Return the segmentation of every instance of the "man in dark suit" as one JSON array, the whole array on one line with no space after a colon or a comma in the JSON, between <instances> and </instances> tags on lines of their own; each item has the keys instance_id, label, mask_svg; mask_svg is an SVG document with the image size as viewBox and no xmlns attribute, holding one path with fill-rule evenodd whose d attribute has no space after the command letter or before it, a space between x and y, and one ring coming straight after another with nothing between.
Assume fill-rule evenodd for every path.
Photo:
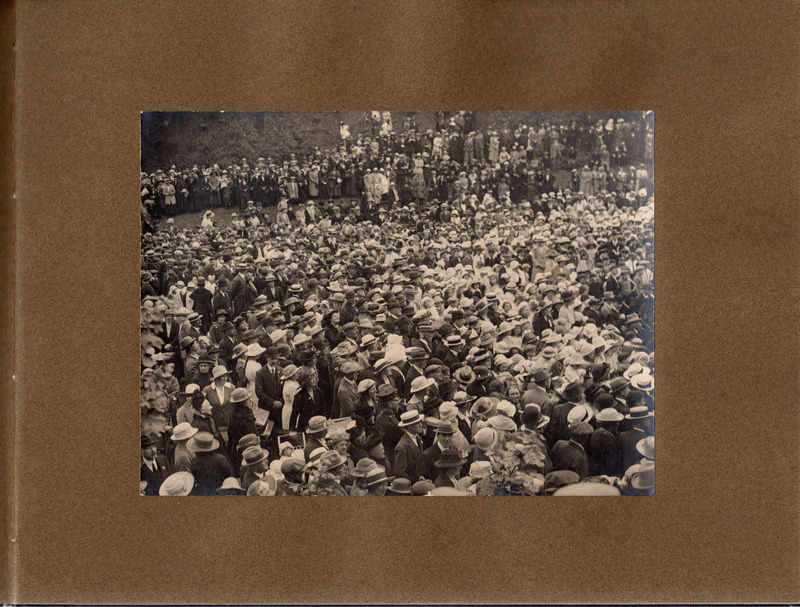
<instances>
[{"instance_id":1,"label":"man in dark suit","mask_svg":"<svg viewBox=\"0 0 800 607\"><path fill-rule=\"evenodd\" d=\"M281 412L281 407L283 406L282 387L280 380L282 369L278 364L279 354L278 348L271 346L266 348L264 355L266 359L266 364L257 373L255 379L255 390L258 400L258 407L269 412L269 418L277 423L280 418Z\"/></svg>"},{"instance_id":2,"label":"man in dark suit","mask_svg":"<svg viewBox=\"0 0 800 607\"><path fill-rule=\"evenodd\" d=\"M589 464L589 473L593 476L600 475L617 476L622 477L624 473L621 464L620 449L617 437L619 422L625 417L614 408L605 408L597 414L596 419L600 426L592 435L589 442L587 452Z\"/></svg>"},{"instance_id":3,"label":"man in dark suit","mask_svg":"<svg viewBox=\"0 0 800 607\"><path fill-rule=\"evenodd\" d=\"M271 270L268 270L264 277L265 284L261 292L266 297L268 302L278 302L282 307L284 301L285 295L283 291L277 283L275 275Z\"/></svg>"},{"instance_id":4,"label":"man in dark suit","mask_svg":"<svg viewBox=\"0 0 800 607\"><path fill-rule=\"evenodd\" d=\"M168 310L164 316L164 324L163 324L160 337L164 340L164 345L171 345L173 350L177 350L179 330L180 326L175 320L175 316L172 310Z\"/></svg>"},{"instance_id":5,"label":"man in dark suit","mask_svg":"<svg viewBox=\"0 0 800 607\"><path fill-rule=\"evenodd\" d=\"M228 368L235 368L235 362L233 359L233 351L237 343L235 340L236 330L234 325L231 321L227 321L218 328L222 339L218 342L219 354L219 361Z\"/></svg>"},{"instance_id":6,"label":"man in dark suit","mask_svg":"<svg viewBox=\"0 0 800 607\"><path fill-rule=\"evenodd\" d=\"M581 478L588 476L588 460L585 451L592 433L592 426L585 422L577 422L569 426L569 440L560 440L556 442L551 451L550 455L552 462L553 470L570 470L576 473Z\"/></svg>"},{"instance_id":7,"label":"man in dark suit","mask_svg":"<svg viewBox=\"0 0 800 607\"><path fill-rule=\"evenodd\" d=\"M433 339L436 334L432 324L428 321L420 323L418 328L419 338L412 339L412 345L421 348L426 353L429 358L434 356L434 343Z\"/></svg>"},{"instance_id":8,"label":"man in dark suit","mask_svg":"<svg viewBox=\"0 0 800 607\"><path fill-rule=\"evenodd\" d=\"M357 311L355 305L355 292L351 290L344 292L345 301L342 305L339 311L339 321L341 326L345 326L355 320L357 315Z\"/></svg>"},{"instance_id":9,"label":"man in dark suit","mask_svg":"<svg viewBox=\"0 0 800 607\"><path fill-rule=\"evenodd\" d=\"M249 488L251 484L261 479L268 468L267 454L261 447L257 446L247 447L243 452L240 475L242 488L245 489Z\"/></svg>"},{"instance_id":10,"label":"man in dark suit","mask_svg":"<svg viewBox=\"0 0 800 607\"><path fill-rule=\"evenodd\" d=\"M451 422L441 424L436 430L434 443L422 452L418 465L418 470L419 475L429 480L434 480L439 473L439 469L433 464L440 459L442 452L446 450L451 445L453 436L456 432L456 426Z\"/></svg>"},{"instance_id":11,"label":"man in dark suit","mask_svg":"<svg viewBox=\"0 0 800 607\"><path fill-rule=\"evenodd\" d=\"M404 398L408 399L411 394L411 385L414 379L418 377L425 377L424 365L429 356L424 350L418 347L412 347L407 350L407 359L409 363L409 368L405 375Z\"/></svg>"},{"instance_id":12,"label":"man in dark suit","mask_svg":"<svg viewBox=\"0 0 800 607\"><path fill-rule=\"evenodd\" d=\"M146 484L142 491L143 495L158 495L160 486L169 474L165 457L157 454L156 437L152 435L148 436L141 435L141 459L140 480Z\"/></svg>"},{"instance_id":13,"label":"man in dark suit","mask_svg":"<svg viewBox=\"0 0 800 607\"><path fill-rule=\"evenodd\" d=\"M419 478L419 468L422 451L422 441L419 435L421 431L421 425L425 417L415 409L402 413L398 426L404 430L404 434L395 447L393 474L397 477L405 478L415 483Z\"/></svg>"}]
</instances>

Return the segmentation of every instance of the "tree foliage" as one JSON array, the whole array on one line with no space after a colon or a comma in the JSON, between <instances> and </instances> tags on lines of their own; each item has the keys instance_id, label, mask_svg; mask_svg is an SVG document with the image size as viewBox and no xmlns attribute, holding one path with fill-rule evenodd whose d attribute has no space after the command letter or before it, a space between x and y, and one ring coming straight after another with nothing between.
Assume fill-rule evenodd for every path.
<instances>
[{"instance_id":1,"label":"tree foliage","mask_svg":"<svg viewBox=\"0 0 800 607\"><path fill-rule=\"evenodd\" d=\"M140 396L140 410L142 433L157 433L164 430L168 420L176 383L167 361L163 360L161 350L164 344L158 333L164 318L164 313L168 306L164 297L149 297L143 303L140 316L141 344L141 367L143 374ZM144 373L144 369L151 369L153 373Z\"/></svg>"},{"instance_id":2,"label":"tree foliage","mask_svg":"<svg viewBox=\"0 0 800 607\"><path fill-rule=\"evenodd\" d=\"M542 439L538 433L516 432L509 437L504 447L497 449L493 454L492 473L477 484L476 491L478 495L537 495L542 493L544 486L544 470L546 455L546 448Z\"/></svg>"}]
</instances>

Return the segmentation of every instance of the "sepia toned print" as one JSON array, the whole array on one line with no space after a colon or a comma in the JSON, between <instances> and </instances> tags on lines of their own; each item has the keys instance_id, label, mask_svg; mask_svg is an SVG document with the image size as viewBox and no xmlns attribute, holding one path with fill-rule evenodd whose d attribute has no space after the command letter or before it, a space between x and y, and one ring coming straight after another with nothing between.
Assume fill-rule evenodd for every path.
<instances>
[{"instance_id":1,"label":"sepia toned print","mask_svg":"<svg viewBox=\"0 0 800 607\"><path fill-rule=\"evenodd\" d=\"M141 491L143 495L369 496L478 495L649 495L654 493L654 128L652 112L380 112L217 113L151 112L142 113L142 294Z\"/></svg>"}]
</instances>

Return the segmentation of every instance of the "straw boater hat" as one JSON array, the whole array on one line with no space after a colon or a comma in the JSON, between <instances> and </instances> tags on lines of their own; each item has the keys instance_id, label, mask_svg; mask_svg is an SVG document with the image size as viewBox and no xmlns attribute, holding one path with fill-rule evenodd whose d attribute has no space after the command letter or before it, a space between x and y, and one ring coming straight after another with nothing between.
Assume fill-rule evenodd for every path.
<instances>
[{"instance_id":1,"label":"straw boater hat","mask_svg":"<svg viewBox=\"0 0 800 607\"><path fill-rule=\"evenodd\" d=\"M189 471L179 471L167 477L162 483L159 489L159 495L164 496L186 496L190 493L194 486L194 477Z\"/></svg>"},{"instance_id":2,"label":"straw boater hat","mask_svg":"<svg viewBox=\"0 0 800 607\"><path fill-rule=\"evenodd\" d=\"M398 425L400 427L406 427L414 424L423 422L425 420L425 416L421 414L417 410L405 411L401 416Z\"/></svg>"}]
</instances>

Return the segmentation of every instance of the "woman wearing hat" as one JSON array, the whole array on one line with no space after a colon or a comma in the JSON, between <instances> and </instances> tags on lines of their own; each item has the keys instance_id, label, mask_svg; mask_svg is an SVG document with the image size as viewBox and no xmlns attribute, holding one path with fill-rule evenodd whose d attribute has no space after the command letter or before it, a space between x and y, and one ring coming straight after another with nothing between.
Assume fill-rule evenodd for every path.
<instances>
[{"instance_id":1,"label":"woman wearing hat","mask_svg":"<svg viewBox=\"0 0 800 607\"><path fill-rule=\"evenodd\" d=\"M258 359L267 350L256 343L248 345L245 353L246 361L244 372L244 376L247 382L247 390L249 394L249 403L251 408L254 409L258 406L258 399L255 388L256 377L262 366Z\"/></svg>"},{"instance_id":2,"label":"woman wearing hat","mask_svg":"<svg viewBox=\"0 0 800 607\"><path fill-rule=\"evenodd\" d=\"M339 453L333 450L329 450L321 455L316 464L318 475L316 479L315 495L322 496L346 496L349 494L341 483L344 473L344 468L346 461Z\"/></svg>"},{"instance_id":3,"label":"woman wearing hat","mask_svg":"<svg viewBox=\"0 0 800 607\"><path fill-rule=\"evenodd\" d=\"M371 409L374 413L377 409L377 386L375 380L368 378L358 383L357 390L360 396L360 403L356 408L356 412L360 409Z\"/></svg>"},{"instance_id":4,"label":"woman wearing hat","mask_svg":"<svg viewBox=\"0 0 800 607\"><path fill-rule=\"evenodd\" d=\"M195 392L192 396L193 417L191 421L191 425L198 430L198 433L202 432L211 434L221 445L220 450L224 452L226 444L221 434L213 417L213 411L211 403L205 397L202 392Z\"/></svg>"},{"instance_id":5,"label":"woman wearing hat","mask_svg":"<svg viewBox=\"0 0 800 607\"><path fill-rule=\"evenodd\" d=\"M339 426L334 426L332 430L329 430L326 439L332 450L340 454L345 460L341 483L347 490L353 483L353 474L355 466L352 458L349 453L350 444L350 435Z\"/></svg>"},{"instance_id":6,"label":"woman wearing hat","mask_svg":"<svg viewBox=\"0 0 800 607\"><path fill-rule=\"evenodd\" d=\"M293 378L297 385L297 391L289 408L289 428L298 430L306 427L312 417L319 416L328 417L328 408L324 396L318 385L318 375L316 369L312 367L301 367L295 374L288 377L287 385ZM288 365L283 371L291 370L292 365ZM284 416L288 405L285 400L284 409ZM283 390L286 391L286 383Z\"/></svg>"}]
</instances>

